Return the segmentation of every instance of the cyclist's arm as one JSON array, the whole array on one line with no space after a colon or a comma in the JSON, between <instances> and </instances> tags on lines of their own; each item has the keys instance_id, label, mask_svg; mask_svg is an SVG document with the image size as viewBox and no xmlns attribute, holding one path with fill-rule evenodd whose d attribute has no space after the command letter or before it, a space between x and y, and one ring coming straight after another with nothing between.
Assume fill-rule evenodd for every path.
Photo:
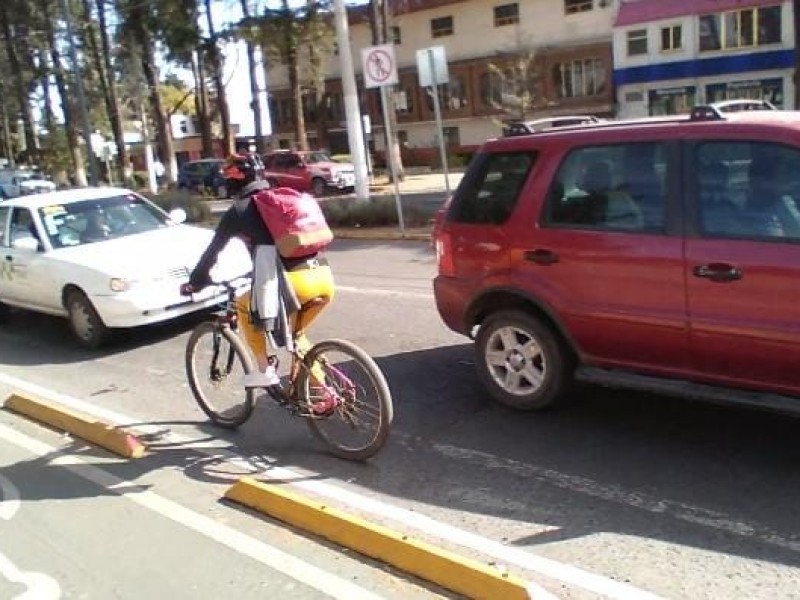
<instances>
[{"instance_id":1,"label":"cyclist's arm","mask_svg":"<svg viewBox=\"0 0 800 600\"><path fill-rule=\"evenodd\" d=\"M211 241L191 273L189 282L194 289L199 290L211 283L209 272L216 262L219 252L223 249L230 239L239 233L241 227L239 215L232 206L223 216L218 225Z\"/></svg>"}]
</instances>

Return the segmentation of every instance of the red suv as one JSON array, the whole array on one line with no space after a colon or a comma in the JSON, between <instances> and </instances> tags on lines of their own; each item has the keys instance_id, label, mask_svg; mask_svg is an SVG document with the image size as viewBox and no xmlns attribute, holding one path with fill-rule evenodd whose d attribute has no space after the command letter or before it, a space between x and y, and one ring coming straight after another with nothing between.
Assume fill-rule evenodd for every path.
<instances>
[{"instance_id":1,"label":"red suv","mask_svg":"<svg viewBox=\"0 0 800 600\"><path fill-rule=\"evenodd\" d=\"M355 172L353 164L337 162L324 151L301 151L279 150L263 156L267 178L273 185L289 187L302 191L312 192L317 197L323 196L328 190L347 191L352 191L355 184Z\"/></svg>"},{"instance_id":2,"label":"red suv","mask_svg":"<svg viewBox=\"0 0 800 600\"><path fill-rule=\"evenodd\" d=\"M437 309L448 327L475 339L478 375L492 396L503 404L531 411L556 404L576 373L591 380L779 409L800 408L800 403L785 396L800 396L800 113L777 111L746 111L730 113L704 105L688 116L579 126L486 142L471 164L455 194L438 216L435 235L439 271L434 284Z\"/></svg>"}]
</instances>

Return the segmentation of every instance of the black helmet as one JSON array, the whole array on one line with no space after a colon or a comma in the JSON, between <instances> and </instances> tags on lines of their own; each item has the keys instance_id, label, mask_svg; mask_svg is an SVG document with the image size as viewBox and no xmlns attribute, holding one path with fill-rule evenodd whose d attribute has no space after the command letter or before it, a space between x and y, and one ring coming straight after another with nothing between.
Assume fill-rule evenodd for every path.
<instances>
[{"instance_id":1,"label":"black helmet","mask_svg":"<svg viewBox=\"0 0 800 600\"><path fill-rule=\"evenodd\" d=\"M231 195L239 195L244 188L253 183L264 179L264 166L257 154L249 153L237 153L229 156L223 169L227 188Z\"/></svg>"}]
</instances>

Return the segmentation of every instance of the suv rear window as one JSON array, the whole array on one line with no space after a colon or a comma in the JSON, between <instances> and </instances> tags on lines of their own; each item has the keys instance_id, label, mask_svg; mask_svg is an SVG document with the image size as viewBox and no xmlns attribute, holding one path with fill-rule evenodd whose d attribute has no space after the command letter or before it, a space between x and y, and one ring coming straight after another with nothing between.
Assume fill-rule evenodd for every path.
<instances>
[{"instance_id":1,"label":"suv rear window","mask_svg":"<svg viewBox=\"0 0 800 600\"><path fill-rule=\"evenodd\" d=\"M466 223L477 223L500 224L507 220L517 203L522 188L535 161L536 156L535 152L505 152L477 155L460 185L448 212L448 220Z\"/></svg>"}]
</instances>

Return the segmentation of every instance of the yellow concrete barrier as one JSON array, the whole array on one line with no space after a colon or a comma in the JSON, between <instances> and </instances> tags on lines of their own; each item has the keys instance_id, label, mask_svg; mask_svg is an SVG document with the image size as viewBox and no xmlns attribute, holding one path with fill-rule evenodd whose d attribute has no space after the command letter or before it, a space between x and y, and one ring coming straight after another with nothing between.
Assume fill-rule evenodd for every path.
<instances>
[{"instance_id":1,"label":"yellow concrete barrier","mask_svg":"<svg viewBox=\"0 0 800 600\"><path fill-rule=\"evenodd\" d=\"M311 500L283 488L258 482L254 479L245 477L232 486L225 494L225 498L249 507L284 522L391 565L413 575L470 598L492 600L527 600L531 597L525 580L472 559L464 557L351 515L335 508Z\"/></svg>"},{"instance_id":2,"label":"yellow concrete barrier","mask_svg":"<svg viewBox=\"0 0 800 600\"><path fill-rule=\"evenodd\" d=\"M14 393L5 400L4 408L50 426L102 447L118 455L128 458L141 458L145 452L145 448L135 436L111 424L99 421L93 417L58 404L33 397Z\"/></svg>"}]
</instances>

